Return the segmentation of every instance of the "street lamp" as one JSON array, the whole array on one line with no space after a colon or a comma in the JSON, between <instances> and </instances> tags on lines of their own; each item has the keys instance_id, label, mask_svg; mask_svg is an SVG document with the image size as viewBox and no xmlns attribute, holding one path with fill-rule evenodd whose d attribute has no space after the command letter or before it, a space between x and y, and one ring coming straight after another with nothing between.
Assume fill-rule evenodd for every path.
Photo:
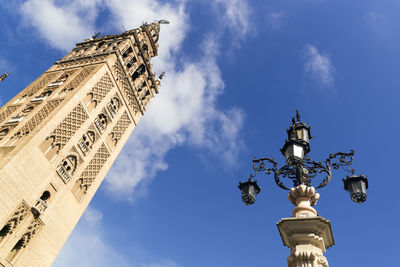
<instances>
[{"instance_id":1,"label":"street lamp","mask_svg":"<svg viewBox=\"0 0 400 267\"><path fill-rule=\"evenodd\" d=\"M310 151L311 127L300 121L300 114L296 110L296 120L292 117L292 123L287 131L288 137L281 150L287 164L280 168L273 158L253 158L253 173L247 182L238 184L241 191L241 198L246 205L254 204L257 195L261 189L256 180L252 180L259 172L273 173L276 184L281 188L289 191L288 198L295 207L292 213L293 217L283 219L277 223L284 244L291 248L291 254L288 258L288 266L328 266L327 260L323 255L326 249L334 244L333 237L329 220L319 217L317 211L312 207L317 203L319 196L315 189L322 188L330 182L332 175L332 169L337 170L341 168L350 173L343 181L345 190L349 192L351 199L357 203L364 203L367 197L366 192L368 185L368 176L355 175L355 170L349 167L353 162L354 150L347 153L341 152L330 154L325 161L314 161L307 155ZM321 173L326 176L313 188L314 181ZM289 188L283 179L290 179L295 187Z\"/></svg>"}]
</instances>

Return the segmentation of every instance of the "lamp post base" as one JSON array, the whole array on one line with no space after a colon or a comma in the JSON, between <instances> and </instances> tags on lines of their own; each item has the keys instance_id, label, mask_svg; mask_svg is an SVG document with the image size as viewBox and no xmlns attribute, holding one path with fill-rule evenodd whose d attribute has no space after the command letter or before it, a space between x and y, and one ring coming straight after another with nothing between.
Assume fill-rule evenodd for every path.
<instances>
[{"instance_id":1,"label":"lamp post base","mask_svg":"<svg viewBox=\"0 0 400 267\"><path fill-rule=\"evenodd\" d=\"M290 267L328 267L328 263L326 258L323 255L326 249L334 245L334 241L330 221L324 218L317 216L315 217L291 218L282 218L277 224L284 245L290 248L291 254L287 259L288 265Z\"/></svg>"}]
</instances>

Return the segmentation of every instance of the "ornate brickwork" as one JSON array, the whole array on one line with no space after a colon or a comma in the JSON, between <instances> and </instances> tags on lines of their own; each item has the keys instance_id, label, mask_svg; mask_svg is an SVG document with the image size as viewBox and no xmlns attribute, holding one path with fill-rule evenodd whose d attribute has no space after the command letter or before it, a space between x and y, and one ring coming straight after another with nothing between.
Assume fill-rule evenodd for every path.
<instances>
[{"instance_id":1,"label":"ornate brickwork","mask_svg":"<svg viewBox=\"0 0 400 267\"><path fill-rule=\"evenodd\" d=\"M2 122L15 111L20 107L21 107L21 104L16 104L18 105L13 105L7 106L5 110L4 111L0 113L0 123Z\"/></svg>"},{"instance_id":2,"label":"ornate brickwork","mask_svg":"<svg viewBox=\"0 0 400 267\"><path fill-rule=\"evenodd\" d=\"M76 183L72 191L77 196L79 195L78 199L82 198L83 194L85 194L92 184L93 182L96 178L102 167L103 167L110 155L104 144L103 143L101 147L100 148L96 153L85 169L82 173L79 180Z\"/></svg>"},{"instance_id":3,"label":"ornate brickwork","mask_svg":"<svg viewBox=\"0 0 400 267\"><path fill-rule=\"evenodd\" d=\"M118 141L125 132L128 127L130 126L131 122L131 121L127 113L128 112L124 112L122 116L120 118L115 125L112 130L113 138L114 139Z\"/></svg>"},{"instance_id":4,"label":"ornate brickwork","mask_svg":"<svg viewBox=\"0 0 400 267\"><path fill-rule=\"evenodd\" d=\"M24 203L21 203L16 210L12 215L10 218L0 231L0 240L2 240L8 235L13 233L13 232L17 227L24 219L28 213L29 209Z\"/></svg>"},{"instance_id":5,"label":"ornate brickwork","mask_svg":"<svg viewBox=\"0 0 400 267\"><path fill-rule=\"evenodd\" d=\"M35 129L45 118L49 116L54 109L60 104L61 100L52 100L54 101L49 101L38 111L37 112L31 119L20 128L18 132L14 134L14 135L10 141L13 143L16 140L23 136L27 135ZM10 145L10 142L7 144Z\"/></svg>"},{"instance_id":6,"label":"ornate brickwork","mask_svg":"<svg viewBox=\"0 0 400 267\"><path fill-rule=\"evenodd\" d=\"M24 239L24 247L26 247L32 239L37 233L40 229L42 225L39 221L40 220L34 219L34 221L33 219L28 227L27 232L23 235Z\"/></svg>"},{"instance_id":7,"label":"ornate brickwork","mask_svg":"<svg viewBox=\"0 0 400 267\"><path fill-rule=\"evenodd\" d=\"M80 84L96 67L94 66L91 66L83 68L80 72L70 83L66 85L65 89L68 90L72 90Z\"/></svg>"},{"instance_id":8,"label":"ornate brickwork","mask_svg":"<svg viewBox=\"0 0 400 267\"><path fill-rule=\"evenodd\" d=\"M48 73L43 76L40 80L36 82L31 86L26 89L22 92L23 96L31 96L35 94L47 84L53 80L56 76L60 74L60 72L55 72L51 73Z\"/></svg>"},{"instance_id":9,"label":"ornate brickwork","mask_svg":"<svg viewBox=\"0 0 400 267\"><path fill-rule=\"evenodd\" d=\"M7 256L7 260L10 262L14 262L14 259L15 261L17 255L25 248L26 248L32 239L37 233L42 226L42 225L37 219L33 220L28 228L26 233L19 239Z\"/></svg>"},{"instance_id":10,"label":"ornate brickwork","mask_svg":"<svg viewBox=\"0 0 400 267\"><path fill-rule=\"evenodd\" d=\"M136 115L140 110L136 97L131 89L129 85L129 82L121 66L118 62L113 65L112 69L113 69L114 76L120 86L120 88L128 103L128 107L132 113L132 114Z\"/></svg>"},{"instance_id":11,"label":"ornate brickwork","mask_svg":"<svg viewBox=\"0 0 400 267\"><path fill-rule=\"evenodd\" d=\"M53 134L49 135L54 137L54 142L52 143L58 144L60 145L59 149L60 149L64 146L80 127L88 118L88 116L84 110L81 104L78 104L72 111L58 126L52 133Z\"/></svg>"},{"instance_id":12,"label":"ornate brickwork","mask_svg":"<svg viewBox=\"0 0 400 267\"><path fill-rule=\"evenodd\" d=\"M112 88L113 86L112 82L108 73L106 73L100 80L100 81L96 83L96 84L93 88L90 93L91 93L93 97L92 100L96 100L99 104Z\"/></svg>"},{"instance_id":13,"label":"ornate brickwork","mask_svg":"<svg viewBox=\"0 0 400 267\"><path fill-rule=\"evenodd\" d=\"M100 57L95 57L83 59L71 61L57 64L57 68L59 69L68 68L76 66L79 66L93 64L103 61L106 59L106 56L98 56Z\"/></svg>"}]
</instances>

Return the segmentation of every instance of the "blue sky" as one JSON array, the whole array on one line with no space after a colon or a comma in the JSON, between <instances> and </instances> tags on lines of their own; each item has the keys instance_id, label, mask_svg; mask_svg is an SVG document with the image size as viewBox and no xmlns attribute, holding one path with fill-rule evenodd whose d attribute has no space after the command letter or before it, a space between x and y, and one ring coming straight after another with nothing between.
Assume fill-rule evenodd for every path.
<instances>
[{"instance_id":1,"label":"blue sky","mask_svg":"<svg viewBox=\"0 0 400 267\"><path fill-rule=\"evenodd\" d=\"M300 110L304 121L312 124L311 158L322 161L332 152L356 150L354 166L358 172L369 176L368 200L362 205L352 203L340 180L345 174L337 170L329 186L319 190L321 197L316 207L320 215L331 220L336 245L325 253L331 266L395 266L399 237L397 207L399 203L396 185L399 146L396 141L399 130L400 36L400 4L396 1L365 1L284 0L277 1L215 0L183 1L137 0L78 0L62 1L48 0L8 1L0 0L0 73L10 71L10 76L0 84L1 103L5 103L70 50L78 42L98 31L109 34L121 32L123 24L126 29L138 27L143 22L167 18L171 23L161 29L159 57L153 61L155 72L167 71L160 92L152 103L54 264L55 267L77 266L185 267L284 266L290 249L284 247L275 224L283 217L289 217L293 208L287 198L287 193L277 187L270 176L257 177L262 188L255 205L247 207L241 202L237 182L245 180L251 170L251 157L272 156L282 165L283 159L279 152L286 136L285 132L296 109Z\"/></svg>"}]
</instances>

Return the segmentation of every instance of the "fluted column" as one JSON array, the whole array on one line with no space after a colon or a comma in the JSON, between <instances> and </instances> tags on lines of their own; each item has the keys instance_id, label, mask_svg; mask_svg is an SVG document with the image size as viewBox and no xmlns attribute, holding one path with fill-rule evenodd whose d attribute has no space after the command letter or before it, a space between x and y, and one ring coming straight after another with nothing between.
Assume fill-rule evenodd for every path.
<instances>
[{"instance_id":1,"label":"fluted column","mask_svg":"<svg viewBox=\"0 0 400 267\"><path fill-rule=\"evenodd\" d=\"M290 248L290 255L287 259L288 267L328 267L327 259L323 255L330 246L334 245L334 241L330 221L317 215L317 211L313 208L320 196L313 187L309 187L304 185L299 186L291 189L288 197L295 207L292 214L294 217L281 219L277 224L284 245Z\"/></svg>"}]
</instances>

